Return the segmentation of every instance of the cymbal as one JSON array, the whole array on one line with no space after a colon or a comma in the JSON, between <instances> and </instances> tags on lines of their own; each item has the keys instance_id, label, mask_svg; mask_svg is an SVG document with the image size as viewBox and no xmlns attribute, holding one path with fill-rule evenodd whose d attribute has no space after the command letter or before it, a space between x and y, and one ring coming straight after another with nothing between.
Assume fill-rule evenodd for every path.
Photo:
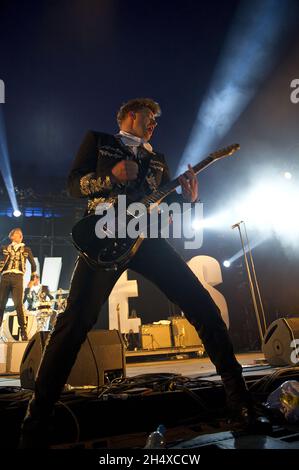
<instances>
[{"instance_id":1,"label":"cymbal","mask_svg":"<svg viewBox=\"0 0 299 470\"><path fill-rule=\"evenodd\" d=\"M53 291L52 294L55 295L69 294L69 290L59 289L57 291Z\"/></svg>"}]
</instances>

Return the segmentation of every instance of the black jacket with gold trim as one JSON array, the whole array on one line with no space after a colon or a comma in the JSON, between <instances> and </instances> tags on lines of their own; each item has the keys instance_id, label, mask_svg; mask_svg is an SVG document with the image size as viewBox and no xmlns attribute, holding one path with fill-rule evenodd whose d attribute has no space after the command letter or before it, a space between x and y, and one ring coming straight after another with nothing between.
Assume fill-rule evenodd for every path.
<instances>
[{"instance_id":1,"label":"black jacket with gold trim","mask_svg":"<svg viewBox=\"0 0 299 470\"><path fill-rule=\"evenodd\" d=\"M136 190L142 189L144 194L148 194L169 181L170 181L169 169L163 154L156 152L150 152L144 148L142 150L144 157L141 161L137 159L129 147L123 144L119 136L93 131L89 131L82 142L70 172L68 179L68 189L71 196L79 198L88 198L88 202L87 213L92 213L100 202L112 201L119 194L127 194L128 184L117 184L112 182L111 176L112 169L119 161L128 159L135 160L139 167L139 174L144 172L143 177L129 183L130 188ZM182 203L184 200L181 194L174 192L165 198L165 202L169 203L176 202ZM142 166L146 161L148 162L146 167Z\"/></svg>"}]
</instances>

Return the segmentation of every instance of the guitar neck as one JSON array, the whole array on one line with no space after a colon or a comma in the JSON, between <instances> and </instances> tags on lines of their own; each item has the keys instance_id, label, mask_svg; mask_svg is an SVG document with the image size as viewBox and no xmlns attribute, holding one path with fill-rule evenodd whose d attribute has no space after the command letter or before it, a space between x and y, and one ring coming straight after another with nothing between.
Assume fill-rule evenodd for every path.
<instances>
[{"instance_id":1,"label":"guitar neck","mask_svg":"<svg viewBox=\"0 0 299 470\"><path fill-rule=\"evenodd\" d=\"M173 180L167 183L160 189L159 188L160 191L165 192L166 195L170 193L176 189L180 184L179 179L179 178L184 175L179 176ZM207 157L202 161L193 167L194 172L197 176L200 172L215 161L212 156L208 155L210 156Z\"/></svg>"}]
</instances>

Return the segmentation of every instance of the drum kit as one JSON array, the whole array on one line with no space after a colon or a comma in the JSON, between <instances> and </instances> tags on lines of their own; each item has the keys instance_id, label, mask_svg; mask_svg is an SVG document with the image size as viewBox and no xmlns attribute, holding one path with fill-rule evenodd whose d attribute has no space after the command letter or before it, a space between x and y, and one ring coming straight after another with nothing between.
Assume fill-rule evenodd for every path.
<instances>
[{"instance_id":1,"label":"drum kit","mask_svg":"<svg viewBox=\"0 0 299 470\"><path fill-rule=\"evenodd\" d=\"M51 331L55 324L57 316L65 310L67 300L68 290L59 289L52 293L54 299L47 301L42 296L38 296L34 305L35 309L29 311L24 308L24 313L28 339L30 340L35 333L42 331ZM20 339L20 330L16 311L5 313L4 316L0 336L4 342L19 341Z\"/></svg>"}]
</instances>

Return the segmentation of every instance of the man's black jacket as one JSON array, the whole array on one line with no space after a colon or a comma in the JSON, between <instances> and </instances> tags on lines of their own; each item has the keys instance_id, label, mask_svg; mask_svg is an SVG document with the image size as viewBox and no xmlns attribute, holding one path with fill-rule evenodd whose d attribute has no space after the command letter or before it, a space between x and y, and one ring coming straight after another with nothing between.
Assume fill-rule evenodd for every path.
<instances>
[{"instance_id":1,"label":"man's black jacket","mask_svg":"<svg viewBox=\"0 0 299 470\"><path fill-rule=\"evenodd\" d=\"M126 193L126 184L115 184L111 178L111 170L119 161L129 159L133 160L136 158L133 153L127 146L122 143L121 139L117 136L94 131L89 131L86 135L80 147L70 172L68 179L68 189L71 196L79 198L85 197L88 198L88 213L93 212L98 204L110 200L117 195ZM163 154L156 152L150 152L143 148L145 158L149 163L143 179L143 188L148 193L156 189L162 185L170 181L169 170ZM164 200L169 204L173 202L184 202L182 195L173 192ZM137 188L141 182L137 180L136 184ZM140 169L141 163L137 161Z\"/></svg>"}]
</instances>

